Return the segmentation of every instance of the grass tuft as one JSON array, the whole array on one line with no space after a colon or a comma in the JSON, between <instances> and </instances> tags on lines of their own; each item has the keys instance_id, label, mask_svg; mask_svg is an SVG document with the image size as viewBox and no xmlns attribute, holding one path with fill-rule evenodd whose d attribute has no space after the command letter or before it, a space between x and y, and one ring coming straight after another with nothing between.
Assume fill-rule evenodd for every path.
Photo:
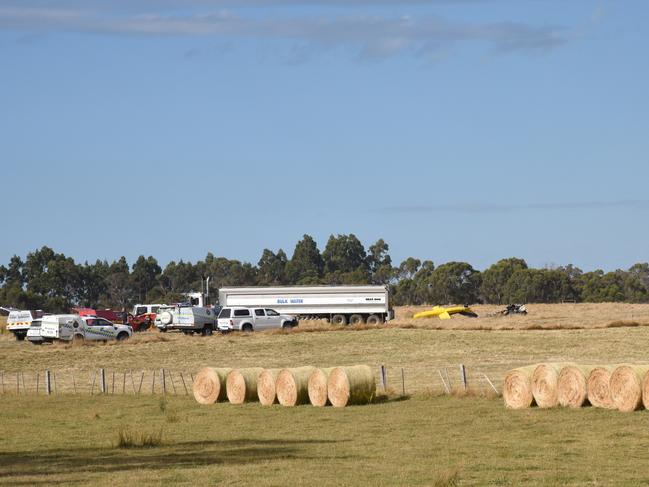
<instances>
[{"instance_id":1,"label":"grass tuft","mask_svg":"<svg viewBox=\"0 0 649 487\"><path fill-rule=\"evenodd\" d=\"M147 448L154 448L162 445L163 430L161 428L159 431L151 433L143 432L135 430L128 430L124 428L120 428L118 432L116 446L118 448L126 449Z\"/></svg>"}]
</instances>

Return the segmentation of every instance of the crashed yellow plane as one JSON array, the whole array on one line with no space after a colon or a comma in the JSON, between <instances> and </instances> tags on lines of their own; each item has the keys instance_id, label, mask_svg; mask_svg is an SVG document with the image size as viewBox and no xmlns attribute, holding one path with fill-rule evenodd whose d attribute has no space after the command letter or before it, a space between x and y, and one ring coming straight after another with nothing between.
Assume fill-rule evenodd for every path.
<instances>
[{"instance_id":1,"label":"crashed yellow plane","mask_svg":"<svg viewBox=\"0 0 649 487\"><path fill-rule=\"evenodd\" d=\"M414 314L413 318L424 318L437 317L442 320L450 319L452 314L459 314L470 317L474 318L479 316L470 307L466 306L458 306L443 308L445 307L435 306L431 310L424 311Z\"/></svg>"}]
</instances>

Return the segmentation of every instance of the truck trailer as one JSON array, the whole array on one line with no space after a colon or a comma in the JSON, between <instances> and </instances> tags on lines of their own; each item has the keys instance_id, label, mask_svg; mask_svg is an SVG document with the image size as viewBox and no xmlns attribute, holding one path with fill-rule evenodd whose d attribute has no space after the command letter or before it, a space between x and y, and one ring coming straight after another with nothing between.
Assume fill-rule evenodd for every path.
<instances>
[{"instance_id":1,"label":"truck trailer","mask_svg":"<svg viewBox=\"0 0 649 487\"><path fill-rule=\"evenodd\" d=\"M350 285L352 286L305 286L283 287L228 287L219 289L219 304L223 307L230 307L234 306L271 308L281 313L297 316L301 319L325 319L337 325L365 323L378 324L394 318L394 313L389 304L389 294L387 286Z\"/></svg>"}]
</instances>

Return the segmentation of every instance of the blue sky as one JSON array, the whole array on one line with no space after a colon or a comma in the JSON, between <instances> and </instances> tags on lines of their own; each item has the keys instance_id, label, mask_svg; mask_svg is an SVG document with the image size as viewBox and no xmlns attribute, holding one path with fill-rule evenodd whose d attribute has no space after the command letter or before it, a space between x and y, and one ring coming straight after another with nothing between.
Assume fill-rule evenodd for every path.
<instances>
[{"instance_id":1,"label":"blue sky","mask_svg":"<svg viewBox=\"0 0 649 487\"><path fill-rule=\"evenodd\" d=\"M462 259L481 269L503 257L520 256L534 266L575 264L587 270L624 268L649 258L649 192L649 55L649 3L640 1L472 0L229 1L225 0L0 0L0 159L3 183L1 263L46 244L81 261L154 254L160 261L202 259L207 252L256 263L263 248L291 250L304 233L311 234L323 249L329 234L354 233L367 245L384 237L396 262L410 256L439 262Z\"/></svg>"}]
</instances>

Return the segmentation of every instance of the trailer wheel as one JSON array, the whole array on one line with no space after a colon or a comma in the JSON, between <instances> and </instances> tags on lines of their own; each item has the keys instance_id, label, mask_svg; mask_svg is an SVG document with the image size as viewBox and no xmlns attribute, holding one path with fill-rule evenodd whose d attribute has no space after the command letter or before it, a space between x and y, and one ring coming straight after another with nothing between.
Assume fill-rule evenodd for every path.
<instances>
[{"instance_id":1,"label":"trailer wheel","mask_svg":"<svg viewBox=\"0 0 649 487\"><path fill-rule=\"evenodd\" d=\"M352 325L362 324L364 321L363 316L359 314L353 314L355 315L351 315L349 322Z\"/></svg>"},{"instance_id":2,"label":"trailer wheel","mask_svg":"<svg viewBox=\"0 0 649 487\"><path fill-rule=\"evenodd\" d=\"M16 333L15 336L17 341L24 341L26 337L26 335L21 333Z\"/></svg>"},{"instance_id":3,"label":"trailer wheel","mask_svg":"<svg viewBox=\"0 0 649 487\"><path fill-rule=\"evenodd\" d=\"M382 318L378 315L372 314L367 319L366 323L372 325L377 325L382 323L383 322Z\"/></svg>"},{"instance_id":4,"label":"trailer wheel","mask_svg":"<svg viewBox=\"0 0 649 487\"><path fill-rule=\"evenodd\" d=\"M211 325L206 325L202 330L201 334L204 336L211 336L213 331Z\"/></svg>"},{"instance_id":5,"label":"trailer wheel","mask_svg":"<svg viewBox=\"0 0 649 487\"><path fill-rule=\"evenodd\" d=\"M337 314L332 316L332 323L335 325L346 325L347 323L347 317L341 314Z\"/></svg>"}]
</instances>

